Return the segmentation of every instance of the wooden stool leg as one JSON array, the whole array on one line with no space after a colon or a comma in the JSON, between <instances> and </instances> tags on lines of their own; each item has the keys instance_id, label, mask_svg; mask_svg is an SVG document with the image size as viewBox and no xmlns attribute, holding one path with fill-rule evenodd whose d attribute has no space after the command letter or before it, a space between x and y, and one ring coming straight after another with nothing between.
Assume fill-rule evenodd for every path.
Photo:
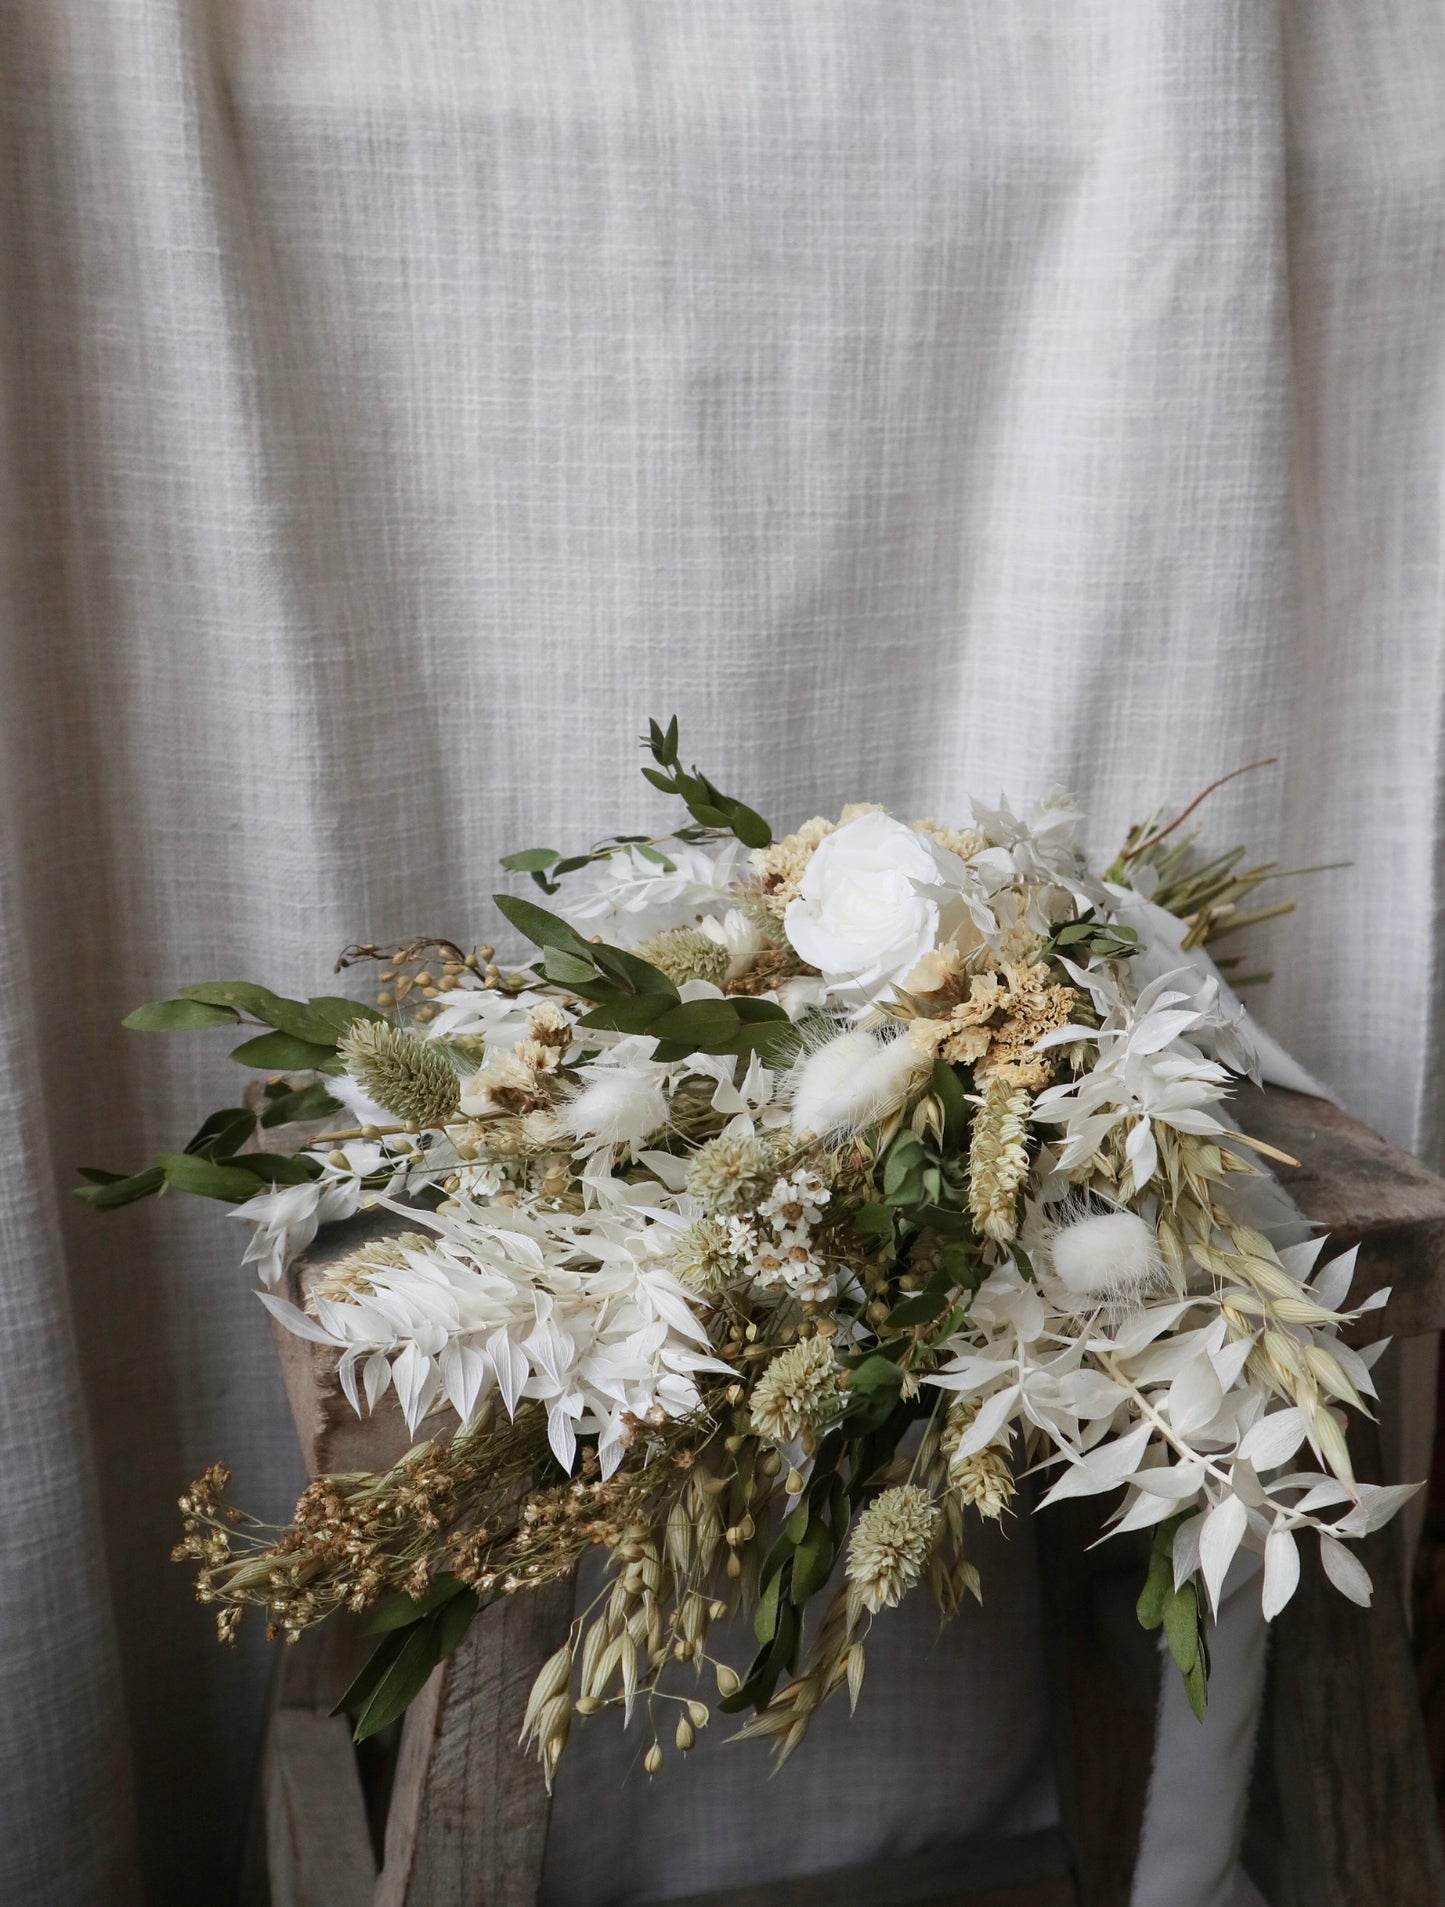
<instances>
[{"instance_id":1,"label":"wooden stool leg","mask_svg":"<svg viewBox=\"0 0 1445 1907\"><path fill-rule=\"evenodd\" d=\"M1445 1865L1404 1611L1402 1532L1394 1522L1359 1546L1376 1588L1371 1609L1364 1612L1329 1586L1314 1556L1307 1557L1296 1597L1277 1621L1269 1698L1268 1738L1285 1846L1296 1897L1312 1907L1438 1907L1445 1899ZM1352 1426L1351 1445L1359 1475L1372 1480L1381 1474L1377 1427L1367 1422Z\"/></svg>"},{"instance_id":2,"label":"wooden stool leg","mask_svg":"<svg viewBox=\"0 0 1445 1907\"><path fill-rule=\"evenodd\" d=\"M305 1634L297 1644L285 1646L280 1662L277 1699L268 1730L263 1765L266 1865L271 1907L370 1907L375 1883L375 1867L350 1722L328 1712L358 1664L358 1640L344 1623Z\"/></svg>"},{"instance_id":3,"label":"wooden stool leg","mask_svg":"<svg viewBox=\"0 0 1445 1907\"><path fill-rule=\"evenodd\" d=\"M1159 1670L1157 1640L1139 1628L1133 1610L1148 1558L1139 1542L1120 1537L1113 1549L1091 1550L1100 1521L1097 1499L1059 1502L1041 1511L1036 1521L1055 1765L1063 1826L1069 1847L1081 1907L1127 1907L1137 1857L1153 1757Z\"/></svg>"},{"instance_id":4,"label":"wooden stool leg","mask_svg":"<svg viewBox=\"0 0 1445 1907\"><path fill-rule=\"evenodd\" d=\"M551 1802L535 1759L517 1746L527 1699L537 1671L565 1637L572 1613L574 1588L570 1579L499 1601L481 1613L452 1657L442 1663L407 1712L386 1834L384 1866L375 1892L375 1907L535 1907L540 1888Z\"/></svg>"}]
</instances>

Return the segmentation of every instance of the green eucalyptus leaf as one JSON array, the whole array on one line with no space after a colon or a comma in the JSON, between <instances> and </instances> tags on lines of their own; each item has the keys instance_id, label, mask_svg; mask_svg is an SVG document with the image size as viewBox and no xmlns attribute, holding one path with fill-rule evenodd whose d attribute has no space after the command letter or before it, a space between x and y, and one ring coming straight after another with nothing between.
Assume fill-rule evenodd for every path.
<instances>
[{"instance_id":1,"label":"green eucalyptus leaf","mask_svg":"<svg viewBox=\"0 0 1445 1907\"><path fill-rule=\"evenodd\" d=\"M459 1579L449 1572L443 1571L437 1574L425 1594L416 1600L404 1591L389 1598L370 1614L364 1626L364 1632L373 1635L382 1634L424 1619L463 1593L470 1593Z\"/></svg>"},{"instance_id":2,"label":"green eucalyptus leaf","mask_svg":"<svg viewBox=\"0 0 1445 1907\"><path fill-rule=\"evenodd\" d=\"M230 1057L247 1066L277 1072L317 1071L333 1075L344 1070L333 1045L315 1044L282 1031L274 1031L246 1041L232 1051Z\"/></svg>"},{"instance_id":3,"label":"green eucalyptus leaf","mask_svg":"<svg viewBox=\"0 0 1445 1907\"><path fill-rule=\"evenodd\" d=\"M887 1319L888 1328L895 1330L910 1329L933 1321L949 1309L948 1300L942 1293L923 1291L902 1301L893 1307Z\"/></svg>"},{"instance_id":4,"label":"green eucalyptus leaf","mask_svg":"<svg viewBox=\"0 0 1445 1907\"><path fill-rule=\"evenodd\" d=\"M297 1090L282 1085L275 1089L268 1087L268 1103L260 1123L264 1129L292 1123L305 1123L327 1118L345 1109L334 1099L323 1084L316 1082Z\"/></svg>"},{"instance_id":5,"label":"green eucalyptus leaf","mask_svg":"<svg viewBox=\"0 0 1445 1907\"><path fill-rule=\"evenodd\" d=\"M219 1163L187 1153L160 1153L157 1163L163 1169L167 1185L177 1191L234 1203L243 1201L264 1188L253 1172L236 1165Z\"/></svg>"},{"instance_id":6,"label":"green eucalyptus leaf","mask_svg":"<svg viewBox=\"0 0 1445 1907\"><path fill-rule=\"evenodd\" d=\"M546 848L536 848L518 851L501 857L500 865L509 871L520 872L533 872L545 870L561 858L558 851Z\"/></svg>"},{"instance_id":7,"label":"green eucalyptus leaf","mask_svg":"<svg viewBox=\"0 0 1445 1907\"><path fill-rule=\"evenodd\" d=\"M1198 1659L1198 1606L1195 1588L1191 1580L1175 1590L1171 1582L1163 1599L1162 1618L1165 1635L1172 1658L1181 1672L1187 1675Z\"/></svg>"},{"instance_id":8,"label":"green eucalyptus leaf","mask_svg":"<svg viewBox=\"0 0 1445 1907\"><path fill-rule=\"evenodd\" d=\"M117 1209L142 1198L158 1193L165 1185L165 1173L161 1167L154 1166L134 1175L118 1175L104 1172L96 1168L80 1168L82 1176L90 1180L89 1184L74 1188L75 1194L97 1210Z\"/></svg>"},{"instance_id":9,"label":"green eucalyptus leaf","mask_svg":"<svg viewBox=\"0 0 1445 1907\"><path fill-rule=\"evenodd\" d=\"M813 1520L797 1549L791 1574L790 1597L795 1607L800 1608L826 1583L832 1567L835 1551L829 1529L821 1520Z\"/></svg>"},{"instance_id":10,"label":"green eucalyptus leaf","mask_svg":"<svg viewBox=\"0 0 1445 1907\"><path fill-rule=\"evenodd\" d=\"M762 1644L770 1643L776 1634L784 1572L779 1570L769 1581L759 1600L754 1618L754 1629L757 1640Z\"/></svg>"},{"instance_id":11,"label":"green eucalyptus leaf","mask_svg":"<svg viewBox=\"0 0 1445 1907\"><path fill-rule=\"evenodd\" d=\"M649 1031L657 1019L669 1010L667 998L656 994L627 996L616 1003L595 1007L577 1022L583 1027L637 1034Z\"/></svg>"},{"instance_id":12,"label":"green eucalyptus leaf","mask_svg":"<svg viewBox=\"0 0 1445 1907\"><path fill-rule=\"evenodd\" d=\"M513 927L534 944L547 948L554 947L592 965L593 950L589 942L568 923L556 915L528 900L503 894L494 894L493 899L498 909Z\"/></svg>"},{"instance_id":13,"label":"green eucalyptus leaf","mask_svg":"<svg viewBox=\"0 0 1445 1907\"><path fill-rule=\"evenodd\" d=\"M251 1137L257 1127L256 1113L245 1107L222 1109L209 1116L184 1148L187 1153L217 1160L229 1158Z\"/></svg>"},{"instance_id":14,"label":"green eucalyptus leaf","mask_svg":"<svg viewBox=\"0 0 1445 1907\"><path fill-rule=\"evenodd\" d=\"M373 1006L341 996L320 996L310 1000L308 1004L310 1012L320 1024L329 1028L333 1041L344 1035L359 1021L381 1022L387 1016Z\"/></svg>"},{"instance_id":15,"label":"green eucalyptus leaf","mask_svg":"<svg viewBox=\"0 0 1445 1907\"><path fill-rule=\"evenodd\" d=\"M398 1631L400 1642L357 1718L354 1730L354 1740L361 1741L376 1733L403 1712L425 1684L440 1659L440 1633L438 1619L432 1616L423 1622Z\"/></svg>"},{"instance_id":16,"label":"green eucalyptus leaf","mask_svg":"<svg viewBox=\"0 0 1445 1907\"><path fill-rule=\"evenodd\" d=\"M585 960L561 949L550 946L544 949L542 965L546 977L558 985L568 987L584 986L596 981L596 966L590 958Z\"/></svg>"},{"instance_id":17,"label":"green eucalyptus leaf","mask_svg":"<svg viewBox=\"0 0 1445 1907\"><path fill-rule=\"evenodd\" d=\"M193 1030L238 1022L240 1015L233 1009L187 998L179 998L140 1006L125 1017L121 1024L130 1030L153 1031Z\"/></svg>"}]
</instances>

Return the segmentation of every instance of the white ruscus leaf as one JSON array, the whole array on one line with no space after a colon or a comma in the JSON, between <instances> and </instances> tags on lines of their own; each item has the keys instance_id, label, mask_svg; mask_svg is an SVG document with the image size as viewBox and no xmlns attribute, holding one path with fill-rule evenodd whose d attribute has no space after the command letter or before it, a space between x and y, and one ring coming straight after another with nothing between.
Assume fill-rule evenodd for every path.
<instances>
[{"instance_id":1,"label":"white ruscus leaf","mask_svg":"<svg viewBox=\"0 0 1445 1907\"><path fill-rule=\"evenodd\" d=\"M1207 1513L1200 1534L1200 1564L1212 1610L1217 1613L1223 1581L1246 1529L1248 1519L1245 1505L1233 1495L1225 1498Z\"/></svg>"},{"instance_id":2,"label":"white ruscus leaf","mask_svg":"<svg viewBox=\"0 0 1445 1907\"><path fill-rule=\"evenodd\" d=\"M1298 1584L1300 1569L1297 1543L1291 1530L1278 1520L1266 1540L1264 1578L1262 1592L1262 1608L1265 1621L1272 1621L1289 1602Z\"/></svg>"},{"instance_id":3,"label":"white ruscus leaf","mask_svg":"<svg viewBox=\"0 0 1445 1907\"><path fill-rule=\"evenodd\" d=\"M1368 1571L1358 1559L1343 1543L1321 1531L1320 1536L1321 1560L1326 1574L1334 1586L1345 1596L1363 1607L1369 1607L1372 1601L1373 1587Z\"/></svg>"}]
</instances>

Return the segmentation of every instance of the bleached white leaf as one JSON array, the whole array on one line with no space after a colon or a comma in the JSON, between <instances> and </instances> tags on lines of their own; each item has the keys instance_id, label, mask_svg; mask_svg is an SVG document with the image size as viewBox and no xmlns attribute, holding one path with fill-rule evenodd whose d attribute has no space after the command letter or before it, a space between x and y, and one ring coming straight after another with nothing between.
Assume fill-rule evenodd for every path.
<instances>
[{"instance_id":1,"label":"bleached white leaf","mask_svg":"<svg viewBox=\"0 0 1445 1907\"><path fill-rule=\"evenodd\" d=\"M1201 1458L1136 1471L1127 1481L1163 1499L1178 1503L1198 1493L1206 1473L1206 1466Z\"/></svg>"},{"instance_id":2,"label":"bleached white leaf","mask_svg":"<svg viewBox=\"0 0 1445 1907\"><path fill-rule=\"evenodd\" d=\"M1012 1415L1019 1399L1019 1386L1012 1385L986 1399L978 1408L976 1416L957 1446L957 1454L961 1457L972 1455L985 1448L992 1441Z\"/></svg>"},{"instance_id":3,"label":"bleached white leaf","mask_svg":"<svg viewBox=\"0 0 1445 1907\"><path fill-rule=\"evenodd\" d=\"M1067 1498L1101 1493L1119 1486L1137 1466L1152 1433L1150 1424L1144 1422L1118 1440L1103 1444L1083 1458L1076 1460L1041 1500L1042 1505Z\"/></svg>"},{"instance_id":4,"label":"bleached white leaf","mask_svg":"<svg viewBox=\"0 0 1445 1907\"><path fill-rule=\"evenodd\" d=\"M1141 1118L1136 1120L1128 1134L1125 1145L1126 1156L1132 1169L1135 1185L1140 1188L1148 1184L1157 1169L1158 1155L1149 1120Z\"/></svg>"},{"instance_id":5,"label":"bleached white leaf","mask_svg":"<svg viewBox=\"0 0 1445 1907\"><path fill-rule=\"evenodd\" d=\"M362 1408L356 1380L356 1365L358 1353L354 1349L344 1354L337 1366L337 1374L344 1395L358 1417L362 1415Z\"/></svg>"},{"instance_id":6,"label":"bleached white leaf","mask_svg":"<svg viewBox=\"0 0 1445 1907\"><path fill-rule=\"evenodd\" d=\"M288 1331L306 1340L334 1347L336 1341L309 1316L294 1305L268 1291L259 1291L257 1295L268 1310Z\"/></svg>"},{"instance_id":7,"label":"bleached white leaf","mask_svg":"<svg viewBox=\"0 0 1445 1907\"><path fill-rule=\"evenodd\" d=\"M1319 1510L1355 1500L1354 1492L1335 1479L1327 1478L1317 1483L1293 1506L1302 1513L1311 1514Z\"/></svg>"},{"instance_id":8,"label":"bleached white leaf","mask_svg":"<svg viewBox=\"0 0 1445 1907\"><path fill-rule=\"evenodd\" d=\"M1199 1539L1200 1566L1211 1608L1217 1614L1220 1592L1227 1572L1246 1530L1248 1519L1246 1506L1232 1494L1214 1506L1205 1516Z\"/></svg>"},{"instance_id":9,"label":"bleached white leaf","mask_svg":"<svg viewBox=\"0 0 1445 1907\"><path fill-rule=\"evenodd\" d=\"M1372 1370L1393 1341L1391 1337L1384 1337L1358 1349L1355 1354L1368 1370Z\"/></svg>"},{"instance_id":10,"label":"bleached white leaf","mask_svg":"<svg viewBox=\"0 0 1445 1907\"><path fill-rule=\"evenodd\" d=\"M1190 1307L1190 1300L1147 1307L1129 1317L1112 1339L1112 1345L1108 1339L1100 1340L1102 1348L1110 1349L1121 1358L1132 1358L1173 1327Z\"/></svg>"},{"instance_id":11,"label":"bleached white leaf","mask_svg":"<svg viewBox=\"0 0 1445 1907\"><path fill-rule=\"evenodd\" d=\"M1093 1420L1111 1416L1127 1395L1112 1377L1098 1371L1082 1369L1065 1375L1059 1380L1059 1391L1072 1413L1080 1419Z\"/></svg>"},{"instance_id":12,"label":"bleached white leaf","mask_svg":"<svg viewBox=\"0 0 1445 1907\"><path fill-rule=\"evenodd\" d=\"M1374 1589L1367 1569L1343 1543L1321 1531L1320 1536L1321 1560L1326 1574L1334 1586L1350 1600L1367 1609L1371 1604Z\"/></svg>"},{"instance_id":13,"label":"bleached white leaf","mask_svg":"<svg viewBox=\"0 0 1445 1907\"><path fill-rule=\"evenodd\" d=\"M1294 1278L1301 1282L1306 1281L1324 1247L1325 1237L1319 1236L1277 1249L1277 1255L1284 1269Z\"/></svg>"},{"instance_id":14,"label":"bleached white leaf","mask_svg":"<svg viewBox=\"0 0 1445 1907\"><path fill-rule=\"evenodd\" d=\"M1251 1463L1257 1472L1267 1472L1290 1460L1304 1441L1305 1427L1302 1414L1297 1407L1289 1406L1266 1413L1245 1434L1238 1447L1237 1455Z\"/></svg>"},{"instance_id":15,"label":"bleached white leaf","mask_svg":"<svg viewBox=\"0 0 1445 1907\"><path fill-rule=\"evenodd\" d=\"M368 1412L373 1411L391 1380L390 1362L384 1352L378 1351L368 1356L363 1367L363 1389Z\"/></svg>"},{"instance_id":16,"label":"bleached white leaf","mask_svg":"<svg viewBox=\"0 0 1445 1907\"><path fill-rule=\"evenodd\" d=\"M1355 1246L1325 1264L1314 1278L1310 1294L1326 1309L1336 1311L1342 1309L1354 1276L1359 1247Z\"/></svg>"},{"instance_id":17,"label":"bleached white leaf","mask_svg":"<svg viewBox=\"0 0 1445 1907\"><path fill-rule=\"evenodd\" d=\"M1367 1535L1381 1527L1408 1501L1424 1487L1423 1483L1391 1485L1359 1484L1360 1503L1335 1525L1341 1534L1356 1537Z\"/></svg>"},{"instance_id":18,"label":"bleached white leaf","mask_svg":"<svg viewBox=\"0 0 1445 1907\"><path fill-rule=\"evenodd\" d=\"M1200 1538L1206 1514L1201 1512L1189 1518L1176 1530L1172 1546L1172 1565L1176 1590L1198 1570L1200 1558Z\"/></svg>"},{"instance_id":19,"label":"bleached white leaf","mask_svg":"<svg viewBox=\"0 0 1445 1907\"><path fill-rule=\"evenodd\" d=\"M1212 1420L1222 1404L1221 1385L1209 1357L1202 1354L1185 1367L1173 1381L1168 1396L1168 1412L1171 1425L1177 1435L1186 1438Z\"/></svg>"},{"instance_id":20,"label":"bleached white leaf","mask_svg":"<svg viewBox=\"0 0 1445 1907\"><path fill-rule=\"evenodd\" d=\"M1378 1394L1370 1373L1370 1365L1352 1348L1337 1338L1332 1338L1328 1348L1339 1364L1346 1378L1362 1397L1378 1398Z\"/></svg>"},{"instance_id":21,"label":"bleached white leaf","mask_svg":"<svg viewBox=\"0 0 1445 1907\"><path fill-rule=\"evenodd\" d=\"M1123 1514L1111 1526L1111 1534L1153 1526L1175 1513L1177 1504L1169 1498L1151 1494L1146 1491L1136 1495Z\"/></svg>"},{"instance_id":22,"label":"bleached white leaf","mask_svg":"<svg viewBox=\"0 0 1445 1907\"><path fill-rule=\"evenodd\" d=\"M1287 1604L1295 1592L1299 1580L1300 1568L1297 1543L1290 1529L1278 1520L1266 1540L1264 1577L1262 1591L1262 1608L1265 1621L1272 1621Z\"/></svg>"},{"instance_id":23,"label":"bleached white leaf","mask_svg":"<svg viewBox=\"0 0 1445 1907\"><path fill-rule=\"evenodd\" d=\"M1229 1392L1239 1379L1254 1345L1253 1337L1245 1337L1227 1343L1219 1349L1211 1353L1211 1361L1223 1392Z\"/></svg>"},{"instance_id":24,"label":"bleached white leaf","mask_svg":"<svg viewBox=\"0 0 1445 1907\"><path fill-rule=\"evenodd\" d=\"M1171 1380L1197 1357L1207 1357L1222 1343L1227 1327L1222 1319L1216 1319L1209 1325L1182 1333L1150 1346L1131 1362L1129 1374L1135 1383L1142 1386Z\"/></svg>"},{"instance_id":25,"label":"bleached white leaf","mask_svg":"<svg viewBox=\"0 0 1445 1907\"><path fill-rule=\"evenodd\" d=\"M1381 1287L1353 1308L1355 1312L1362 1315L1384 1307L1388 1302L1392 1294L1392 1287Z\"/></svg>"}]
</instances>

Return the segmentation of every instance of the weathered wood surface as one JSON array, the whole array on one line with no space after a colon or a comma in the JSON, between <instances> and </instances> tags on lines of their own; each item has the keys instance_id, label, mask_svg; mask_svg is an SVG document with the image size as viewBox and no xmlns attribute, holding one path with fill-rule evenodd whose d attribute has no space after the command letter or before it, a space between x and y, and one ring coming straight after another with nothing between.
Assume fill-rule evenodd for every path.
<instances>
[{"instance_id":1,"label":"weathered wood surface","mask_svg":"<svg viewBox=\"0 0 1445 1907\"><path fill-rule=\"evenodd\" d=\"M406 1715L375 1907L536 1907L551 1804L535 1759L518 1747L524 1711L535 1674L564 1639L572 1613L573 1585L566 1580L495 1603L481 1613L452 1657L439 1666Z\"/></svg>"},{"instance_id":2,"label":"weathered wood surface","mask_svg":"<svg viewBox=\"0 0 1445 1907\"><path fill-rule=\"evenodd\" d=\"M1402 1531L1394 1521L1356 1547L1372 1576L1375 1596L1368 1612L1345 1599L1328 1583L1315 1555L1306 1555L1296 1596L1275 1624L1261 1755L1267 1756L1294 1896L1305 1907L1438 1907L1445 1902L1445 1861L1404 1608ZM1352 1428L1351 1447L1358 1473L1367 1480L1381 1476L1376 1426L1362 1421Z\"/></svg>"},{"instance_id":3,"label":"weathered wood surface","mask_svg":"<svg viewBox=\"0 0 1445 1907\"><path fill-rule=\"evenodd\" d=\"M1052 1746L1063 1827L1071 1850L1080 1907L1127 1907L1143 1822L1153 1753L1160 1667L1156 1639L1139 1628L1133 1609L1147 1564L1148 1536L1124 1536L1096 1549L1102 1515L1098 1499L1066 1500L1039 1510L1034 1524L1039 1557L1045 1657L1050 1696Z\"/></svg>"},{"instance_id":4,"label":"weathered wood surface","mask_svg":"<svg viewBox=\"0 0 1445 1907\"><path fill-rule=\"evenodd\" d=\"M298 1709L277 1709L271 1720L264 1763L267 1863L272 1907L372 1907L375 1871L350 1728L347 1720Z\"/></svg>"},{"instance_id":5,"label":"weathered wood surface","mask_svg":"<svg viewBox=\"0 0 1445 1907\"><path fill-rule=\"evenodd\" d=\"M1445 1179L1327 1101L1273 1087L1242 1090L1229 1104L1242 1129L1301 1161L1297 1166L1269 1163L1304 1215L1344 1244L1361 1243L1359 1266L1351 1297L1356 1302L1384 1284L1395 1288L1386 1314L1372 1314L1368 1334L1407 1337L1445 1328Z\"/></svg>"},{"instance_id":6,"label":"weathered wood surface","mask_svg":"<svg viewBox=\"0 0 1445 1907\"><path fill-rule=\"evenodd\" d=\"M384 1470L415 1442L390 1388L369 1417L358 1417L342 1391L337 1375L337 1352L297 1336L272 1319L272 1329L289 1402L308 1475ZM406 1221L389 1211L363 1215L321 1232L307 1252L289 1267L280 1294L301 1308L307 1296L335 1265L365 1244L406 1231ZM456 1420L445 1411L428 1423L427 1429Z\"/></svg>"},{"instance_id":7,"label":"weathered wood surface","mask_svg":"<svg viewBox=\"0 0 1445 1907\"><path fill-rule=\"evenodd\" d=\"M1046 1831L991 1844L966 1844L908 1857L718 1892L707 1892L659 1903L657 1907L1078 1907L1078 1897L1068 1875L1069 1850L1059 1833Z\"/></svg>"}]
</instances>

